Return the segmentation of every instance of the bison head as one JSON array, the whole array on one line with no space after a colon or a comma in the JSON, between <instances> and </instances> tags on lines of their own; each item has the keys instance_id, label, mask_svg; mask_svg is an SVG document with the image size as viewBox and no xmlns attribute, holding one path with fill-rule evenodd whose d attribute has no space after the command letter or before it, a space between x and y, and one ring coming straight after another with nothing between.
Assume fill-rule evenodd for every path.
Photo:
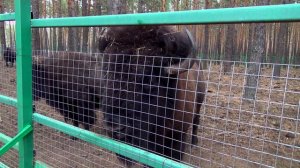
<instances>
[{"instance_id":1,"label":"bison head","mask_svg":"<svg viewBox=\"0 0 300 168\"><path fill-rule=\"evenodd\" d=\"M156 151L162 153L158 149L164 147L164 130L166 118L172 118L175 98L176 75L189 69L193 64L188 58L195 57L195 46L191 35L188 30L178 31L174 26L128 26L126 27L111 27L106 30L100 38L99 45L100 52L103 52L103 64L101 67L102 74L101 83L101 88L102 108L106 125L113 138L138 146L151 151Z\"/></svg>"}]
</instances>

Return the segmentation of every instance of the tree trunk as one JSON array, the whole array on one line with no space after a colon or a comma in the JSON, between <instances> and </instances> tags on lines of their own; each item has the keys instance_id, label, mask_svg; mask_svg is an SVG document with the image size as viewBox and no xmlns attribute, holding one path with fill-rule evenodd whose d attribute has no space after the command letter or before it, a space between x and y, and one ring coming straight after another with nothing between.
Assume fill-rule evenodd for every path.
<instances>
[{"instance_id":1,"label":"tree trunk","mask_svg":"<svg viewBox=\"0 0 300 168\"><path fill-rule=\"evenodd\" d=\"M0 22L0 29L1 43L1 47L3 47L2 50L3 52L3 49L6 49L6 44L5 29L5 24L4 22ZM0 0L0 13L2 14L4 13L3 0Z\"/></svg>"},{"instance_id":2,"label":"tree trunk","mask_svg":"<svg viewBox=\"0 0 300 168\"><path fill-rule=\"evenodd\" d=\"M181 0L175 0L174 4L175 2L174 7L175 11L179 11L179 1Z\"/></svg>"},{"instance_id":3,"label":"tree trunk","mask_svg":"<svg viewBox=\"0 0 300 168\"><path fill-rule=\"evenodd\" d=\"M197 31L197 27L199 26L195 25L191 25L191 30L194 37L194 38L196 45L197 50L199 48L198 44ZM200 7L200 0L193 0L193 5L192 9L194 10L198 10Z\"/></svg>"},{"instance_id":4,"label":"tree trunk","mask_svg":"<svg viewBox=\"0 0 300 168\"><path fill-rule=\"evenodd\" d=\"M39 29L37 28L33 28L32 33L33 46L33 50L40 50L40 36ZM40 14L39 7L39 2L41 1L37 0L32 0L32 6L33 18L39 18L39 12Z\"/></svg>"},{"instance_id":5,"label":"tree trunk","mask_svg":"<svg viewBox=\"0 0 300 168\"><path fill-rule=\"evenodd\" d=\"M280 73L281 67L280 65L277 65L282 63L281 61L282 59L287 57L288 56L286 50L287 52L288 32L288 23L282 22L281 22L279 27L279 31L277 35L278 39L276 48L276 52L274 69L273 76L275 78L280 77ZM282 0L282 4L285 4L290 3L290 0Z\"/></svg>"},{"instance_id":6,"label":"tree trunk","mask_svg":"<svg viewBox=\"0 0 300 168\"><path fill-rule=\"evenodd\" d=\"M235 30L234 30L235 28L233 24L229 24L231 25L228 25L227 29L225 45L225 49L224 64L224 73L232 72L231 71L232 62L231 61L233 60L234 50L234 36Z\"/></svg>"},{"instance_id":7,"label":"tree trunk","mask_svg":"<svg viewBox=\"0 0 300 168\"><path fill-rule=\"evenodd\" d=\"M227 29L225 45L224 69L224 73L232 72L231 71L232 61L234 57L235 52L234 54L235 40L237 39L234 39L236 33L235 26L234 24L229 24L227 27ZM227 7L234 7L235 3L235 0L230 0L227 5Z\"/></svg>"},{"instance_id":8,"label":"tree trunk","mask_svg":"<svg viewBox=\"0 0 300 168\"><path fill-rule=\"evenodd\" d=\"M209 48L209 26L210 25L206 24L204 30L204 48L203 48L204 50L203 51L204 57L202 58L207 59L209 58L208 56L209 52L208 54ZM205 9L209 9L209 0L205 0ZM208 62L204 61L203 66L204 69L207 69L207 63Z\"/></svg>"},{"instance_id":9,"label":"tree trunk","mask_svg":"<svg viewBox=\"0 0 300 168\"><path fill-rule=\"evenodd\" d=\"M249 99L254 99L256 98L256 94L258 81L258 77L260 68L260 64L263 57L265 53L266 31L265 24L263 23L257 23L254 28L253 37L253 42L251 46L249 46L251 49L251 53L249 58L251 63L247 63L247 76L246 83L245 87L244 98ZM263 0L258 2L257 6L258 5L266 5L268 4L268 0Z\"/></svg>"},{"instance_id":10,"label":"tree trunk","mask_svg":"<svg viewBox=\"0 0 300 168\"><path fill-rule=\"evenodd\" d=\"M166 10L166 0L161 0L161 12L165 12Z\"/></svg>"},{"instance_id":11,"label":"tree trunk","mask_svg":"<svg viewBox=\"0 0 300 168\"><path fill-rule=\"evenodd\" d=\"M127 10L126 9L127 0L114 0L116 1L109 0L108 3L108 14L125 14Z\"/></svg>"},{"instance_id":12,"label":"tree trunk","mask_svg":"<svg viewBox=\"0 0 300 168\"><path fill-rule=\"evenodd\" d=\"M93 32L92 49L93 51L91 52L95 52L98 51L98 42L96 37L97 33L101 28L97 27L93 27ZM100 0L95 0L95 11L94 9L95 15L101 15L102 13L101 6L102 8L102 1Z\"/></svg>"},{"instance_id":13,"label":"tree trunk","mask_svg":"<svg viewBox=\"0 0 300 168\"><path fill-rule=\"evenodd\" d=\"M190 10L190 0L185 0L184 7L185 10Z\"/></svg>"},{"instance_id":14,"label":"tree trunk","mask_svg":"<svg viewBox=\"0 0 300 168\"><path fill-rule=\"evenodd\" d=\"M142 13L146 12L146 2L145 1L147 0L139 0L138 3L138 13Z\"/></svg>"},{"instance_id":15,"label":"tree trunk","mask_svg":"<svg viewBox=\"0 0 300 168\"><path fill-rule=\"evenodd\" d=\"M10 47L14 46L14 42L13 44L14 41L14 37L15 37L13 34L12 26L13 25L9 24L9 34L10 44L9 42L10 46Z\"/></svg>"},{"instance_id":16,"label":"tree trunk","mask_svg":"<svg viewBox=\"0 0 300 168\"><path fill-rule=\"evenodd\" d=\"M63 35L63 28L58 28L58 35L57 39L58 43L57 44L58 48L57 49L58 51L62 51L64 50ZM58 9L58 17L62 17L62 13L61 0L58 0L57 11Z\"/></svg>"},{"instance_id":17,"label":"tree trunk","mask_svg":"<svg viewBox=\"0 0 300 168\"><path fill-rule=\"evenodd\" d=\"M55 50L56 52L57 48L57 28L52 28L53 34L52 33L53 37L53 41L52 39L53 46L53 50ZM57 17L57 12L58 14L57 9L58 5L57 4L57 0L53 0L52 4L53 2L53 17Z\"/></svg>"},{"instance_id":18,"label":"tree trunk","mask_svg":"<svg viewBox=\"0 0 300 168\"><path fill-rule=\"evenodd\" d=\"M88 48L88 37L89 29L88 27L84 27L83 29L82 38L82 52L87 52ZM82 3L82 14L83 16L87 16L88 15L88 11L91 9L88 9L88 5L86 0L83 0Z\"/></svg>"},{"instance_id":19,"label":"tree trunk","mask_svg":"<svg viewBox=\"0 0 300 168\"><path fill-rule=\"evenodd\" d=\"M48 34L47 29L49 28L43 28L42 39L43 46L42 47L43 51L46 51L46 54L49 48L48 38ZM47 16L47 2L49 1L45 0L43 1L42 2L42 14L43 18L46 18Z\"/></svg>"},{"instance_id":20,"label":"tree trunk","mask_svg":"<svg viewBox=\"0 0 300 168\"><path fill-rule=\"evenodd\" d=\"M73 28L69 27L68 30L68 51L75 51L75 48L76 44L75 40L79 40L77 39L74 40L74 37L76 37L75 33L76 34L75 28ZM75 7L74 0L68 0L68 14L70 17L75 16Z\"/></svg>"},{"instance_id":21,"label":"tree trunk","mask_svg":"<svg viewBox=\"0 0 300 168\"><path fill-rule=\"evenodd\" d=\"M217 37L217 41L216 39L217 45L216 43L217 51L217 55L220 57L222 53L221 44L223 43L221 41L222 37L221 39L222 33L222 32L221 28L218 28Z\"/></svg>"}]
</instances>

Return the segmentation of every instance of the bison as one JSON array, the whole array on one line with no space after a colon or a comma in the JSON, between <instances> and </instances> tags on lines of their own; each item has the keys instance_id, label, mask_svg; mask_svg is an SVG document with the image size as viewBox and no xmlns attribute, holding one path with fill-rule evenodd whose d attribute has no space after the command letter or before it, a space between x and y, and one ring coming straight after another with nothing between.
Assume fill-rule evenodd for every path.
<instances>
[{"instance_id":1,"label":"bison","mask_svg":"<svg viewBox=\"0 0 300 168\"><path fill-rule=\"evenodd\" d=\"M186 137L189 127L193 125L193 131L192 143L197 144L197 130L199 122L199 111L204 98L205 92L204 77L200 70L200 63L194 59L196 56L194 42L189 31L179 31L173 26L129 26L125 27L109 27L100 38L99 43L100 52L103 52L103 64L101 67L102 74L101 79L101 107L104 114L104 119L108 130L113 138L179 161L181 160L185 149ZM119 158L129 166L133 163L129 159L121 156Z\"/></svg>"},{"instance_id":2,"label":"bison","mask_svg":"<svg viewBox=\"0 0 300 168\"><path fill-rule=\"evenodd\" d=\"M65 122L71 120L74 126L79 127L80 122L84 127L87 131L95 123L96 119L95 109L99 108L99 104L100 100L99 95L100 87L100 81L97 69L98 64L96 58L87 54L79 53L57 52L53 52L46 56L40 55L34 56L33 67L33 96L36 101L42 98L45 98L47 104L53 107L61 113L64 117Z\"/></svg>"},{"instance_id":3,"label":"bison","mask_svg":"<svg viewBox=\"0 0 300 168\"><path fill-rule=\"evenodd\" d=\"M8 65L9 61L11 63L11 67L13 67L14 63L16 60L16 52L10 48L8 46L4 51L3 55L4 57L5 63L6 61L6 65L8 68L9 64Z\"/></svg>"}]
</instances>

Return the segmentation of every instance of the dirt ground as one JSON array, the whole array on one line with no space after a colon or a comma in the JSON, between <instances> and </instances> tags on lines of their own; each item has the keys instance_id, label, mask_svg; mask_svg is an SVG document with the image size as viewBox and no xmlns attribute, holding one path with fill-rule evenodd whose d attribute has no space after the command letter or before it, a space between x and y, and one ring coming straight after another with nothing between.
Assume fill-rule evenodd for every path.
<instances>
[{"instance_id":1,"label":"dirt ground","mask_svg":"<svg viewBox=\"0 0 300 168\"><path fill-rule=\"evenodd\" d=\"M188 145L183 162L195 167L289 167L296 168L300 166L300 68L291 67L282 69L281 74L281 78L276 80L271 78L272 67L262 67L256 97L256 101L252 101L243 99L243 84L246 79L244 65L234 65L232 73L226 74L221 73L221 66L212 64L204 73L207 79L207 90L205 102L201 109L201 119L198 132L199 140L198 145L192 147ZM96 168L101 167L123 167L114 154L110 152L80 140L72 140L69 136L36 123L34 129L35 150L36 154L35 159L43 162L53 167L70 168L92 167ZM16 97L16 83L15 68L7 68L1 59L0 66L0 94ZM16 134L17 120L16 109L0 104L0 132L12 137ZM47 116L63 121L63 117L52 108L46 105L44 100L37 102L37 111ZM0 162L3 162L11 167L18 167L18 154L12 150L0 158ZM99 134L106 135L106 130L102 123L102 116L100 111L97 111L98 118L97 123L90 130ZM0 142L0 147L4 144Z\"/></svg>"}]
</instances>

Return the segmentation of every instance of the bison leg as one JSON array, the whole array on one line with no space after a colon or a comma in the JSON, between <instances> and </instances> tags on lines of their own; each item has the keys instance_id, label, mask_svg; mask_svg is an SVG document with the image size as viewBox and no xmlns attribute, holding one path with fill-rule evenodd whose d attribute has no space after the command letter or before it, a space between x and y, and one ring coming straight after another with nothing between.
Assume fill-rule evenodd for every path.
<instances>
[{"instance_id":1,"label":"bison leg","mask_svg":"<svg viewBox=\"0 0 300 168\"><path fill-rule=\"evenodd\" d=\"M200 118L200 115L199 114L195 114L194 118L193 119L192 137L192 145L197 145L198 143L198 139L197 135L199 122Z\"/></svg>"},{"instance_id":2,"label":"bison leg","mask_svg":"<svg viewBox=\"0 0 300 168\"><path fill-rule=\"evenodd\" d=\"M73 126L79 127L79 122L75 120L73 120ZM74 140L78 140L78 138L71 136L71 139Z\"/></svg>"},{"instance_id":3,"label":"bison leg","mask_svg":"<svg viewBox=\"0 0 300 168\"><path fill-rule=\"evenodd\" d=\"M125 165L127 166L125 167L131 168L132 167L136 167L134 166L136 163L137 162L133 160L124 156L117 154L116 155L120 161L121 162ZM143 165L143 168L153 168L151 166Z\"/></svg>"},{"instance_id":4,"label":"bison leg","mask_svg":"<svg viewBox=\"0 0 300 168\"><path fill-rule=\"evenodd\" d=\"M85 130L90 130L90 124L86 123L83 124Z\"/></svg>"},{"instance_id":5,"label":"bison leg","mask_svg":"<svg viewBox=\"0 0 300 168\"><path fill-rule=\"evenodd\" d=\"M134 163L134 161L133 160L121 155L117 154L116 155L120 161L121 162L125 165L127 166L125 167L131 167Z\"/></svg>"},{"instance_id":6,"label":"bison leg","mask_svg":"<svg viewBox=\"0 0 300 168\"><path fill-rule=\"evenodd\" d=\"M79 120L82 121L83 125L85 130L90 130L91 126L96 122L96 117L97 117L94 110L90 109L82 109L81 114L85 114L83 115L79 115ZM90 105L89 107L91 107Z\"/></svg>"},{"instance_id":7,"label":"bison leg","mask_svg":"<svg viewBox=\"0 0 300 168\"><path fill-rule=\"evenodd\" d=\"M182 160L185 149L185 145L186 133L185 133L178 131L174 131L173 134L173 138L171 144L172 142L172 147L170 153L171 151L171 157L174 159L176 159L180 161Z\"/></svg>"},{"instance_id":8,"label":"bison leg","mask_svg":"<svg viewBox=\"0 0 300 168\"><path fill-rule=\"evenodd\" d=\"M79 122L77 120L73 120L73 125L77 127L79 127Z\"/></svg>"},{"instance_id":9,"label":"bison leg","mask_svg":"<svg viewBox=\"0 0 300 168\"><path fill-rule=\"evenodd\" d=\"M64 122L67 123L68 121L68 119L65 115L64 117Z\"/></svg>"}]
</instances>

